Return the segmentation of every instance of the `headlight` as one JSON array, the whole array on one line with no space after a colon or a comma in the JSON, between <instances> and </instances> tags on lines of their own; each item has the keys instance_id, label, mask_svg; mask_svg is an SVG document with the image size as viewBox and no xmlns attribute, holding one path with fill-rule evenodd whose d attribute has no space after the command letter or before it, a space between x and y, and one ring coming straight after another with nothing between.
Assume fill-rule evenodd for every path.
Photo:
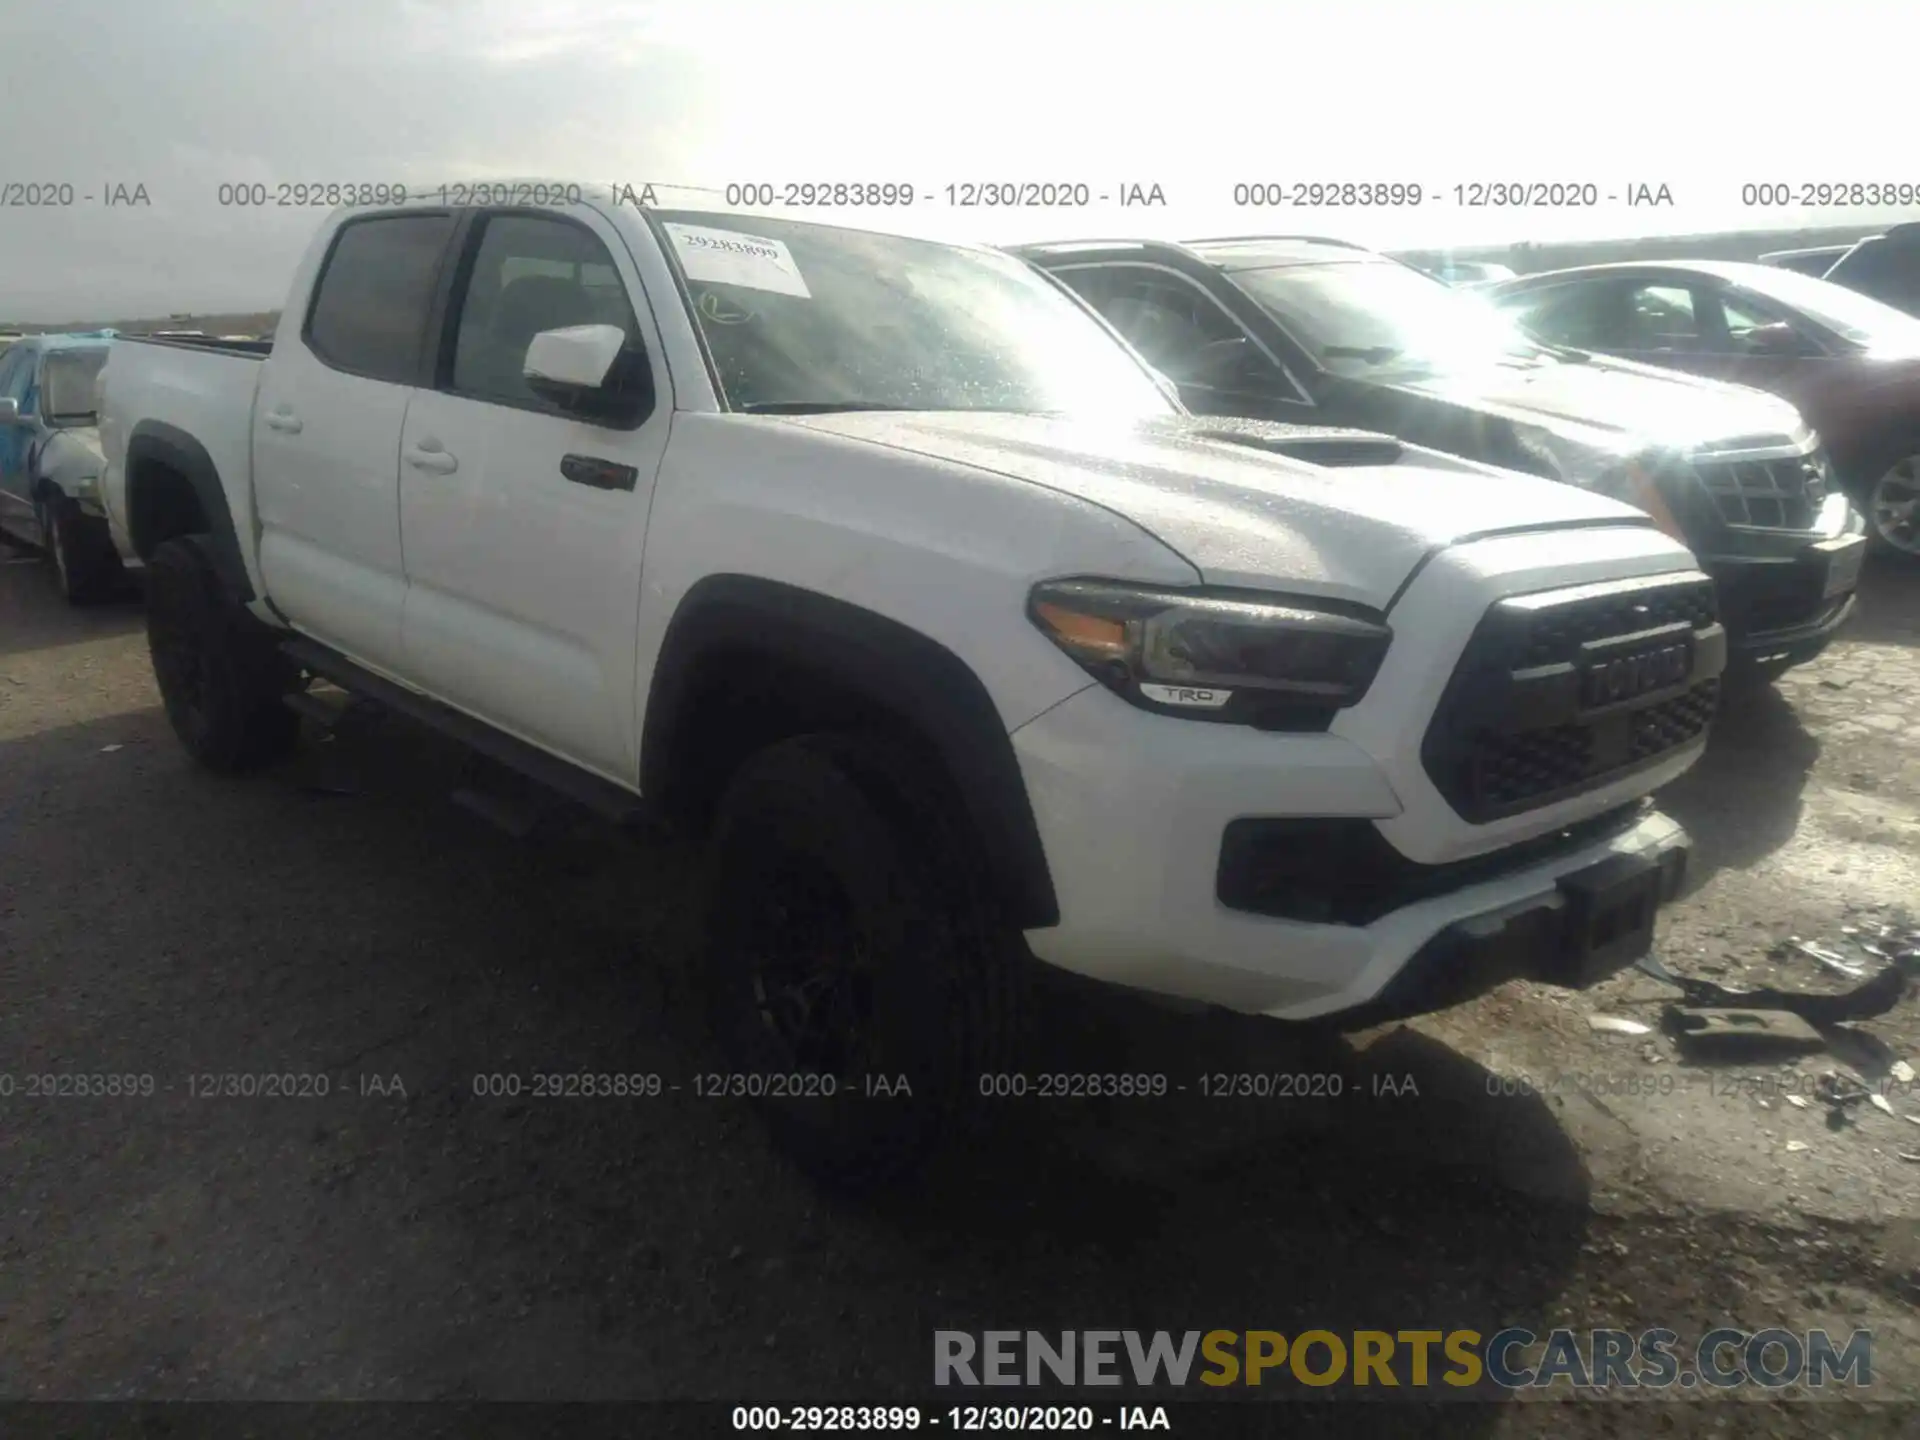
<instances>
[{"instance_id":1,"label":"headlight","mask_svg":"<svg viewBox=\"0 0 1920 1440\"><path fill-rule=\"evenodd\" d=\"M1335 711L1358 702L1368 689L1392 640L1389 627L1325 601L1300 602L1153 589L1097 580L1062 580L1034 587L1028 613L1041 632L1097 679L1124 698L1148 710L1275 729L1322 729Z\"/></svg>"}]
</instances>

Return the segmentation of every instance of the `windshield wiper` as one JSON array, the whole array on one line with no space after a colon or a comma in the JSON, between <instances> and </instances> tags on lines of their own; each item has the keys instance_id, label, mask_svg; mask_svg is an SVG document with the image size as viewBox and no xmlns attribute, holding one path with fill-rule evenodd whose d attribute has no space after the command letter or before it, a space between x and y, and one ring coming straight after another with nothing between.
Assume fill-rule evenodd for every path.
<instances>
[{"instance_id":1,"label":"windshield wiper","mask_svg":"<svg viewBox=\"0 0 1920 1440\"><path fill-rule=\"evenodd\" d=\"M860 411L898 411L907 408L895 404L859 401L782 401L778 402L754 402L735 407L741 413L784 415L802 415Z\"/></svg>"},{"instance_id":2,"label":"windshield wiper","mask_svg":"<svg viewBox=\"0 0 1920 1440\"><path fill-rule=\"evenodd\" d=\"M1385 346L1361 347L1331 345L1323 348L1323 355L1328 358L1339 359L1357 359L1369 364L1381 364L1401 354L1401 349Z\"/></svg>"}]
</instances>

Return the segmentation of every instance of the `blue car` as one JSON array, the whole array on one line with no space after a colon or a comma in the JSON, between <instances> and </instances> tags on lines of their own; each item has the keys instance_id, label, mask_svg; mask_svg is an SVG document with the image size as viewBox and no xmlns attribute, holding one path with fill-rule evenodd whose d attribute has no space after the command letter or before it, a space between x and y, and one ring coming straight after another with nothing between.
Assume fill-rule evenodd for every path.
<instances>
[{"instance_id":1,"label":"blue car","mask_svg":"<svg viewBox=\"0 0 1920 1440\"><path fill-rule=\"evenodd\" d=\"M114 331L22 336L0 352L0 533L47 552L57 585L69 603L81 603L117 592L124 584L124 566L96 493L103 461L97 433L97 392Z\"/></svg>"}]
</instances>

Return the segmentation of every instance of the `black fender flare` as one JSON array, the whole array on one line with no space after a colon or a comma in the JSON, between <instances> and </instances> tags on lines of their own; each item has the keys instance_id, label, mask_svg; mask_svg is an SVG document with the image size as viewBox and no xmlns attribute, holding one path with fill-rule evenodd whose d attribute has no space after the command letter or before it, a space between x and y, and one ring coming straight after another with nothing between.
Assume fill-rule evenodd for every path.
<instances>
[{"instance_id":1,"label":"black fender flare","mask_svg":"<svg viewBox=\"0 0 1920 1440\"><path fill-rule=\"evenodd\" d=\"M1056 925L1060 917L1045 852L1007 727L985 686L968 665L948 648L911 627L860 606L781 582L734 573L704 577L684 594L667 628L648 691L640 757L640 791L651 799L665 796L673 785L676 757L689 742L688 702L702 656L716 649L756 651L815 673L911 726L941 760L967 820L981 844L982 860L1011 918L1024 930Z\"/></svg>"},{"instance_id":2,"label":"black fender flare","mask_svg":"<svg viewBox=\"0 0 1920 1440\"><path fill-rule=\"evenodd\" d=\"M164 536L156 536L139 498L142 470L149 465L161 465L181 475L193 491L210 532L209 553L221 581L231 599L244 604L255 598L219 472L202 444L186 432L164 422L149 420L137 423L129 435L124 462L124 490L130 544L144 562Z\"/></svg>"}]
</instances>

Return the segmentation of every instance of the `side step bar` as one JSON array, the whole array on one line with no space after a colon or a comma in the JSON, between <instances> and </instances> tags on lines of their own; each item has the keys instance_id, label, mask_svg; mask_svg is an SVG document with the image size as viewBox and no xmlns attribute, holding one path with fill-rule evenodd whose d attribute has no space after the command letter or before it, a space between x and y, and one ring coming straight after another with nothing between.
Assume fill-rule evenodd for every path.
<instances>
[{"instance_id":1,"label":"side step bar","mask_svg":"<svg viewBox=\"0 0 1920 1440\"><path fill-rule=\"evenodd\" d=\"M619 825L634 826L647 822L649 815L638 796L451 708L381 677L325 646L304 637L282 642L281 651L304 669L357 696L361 696L430 727ZM305 715L322 705L304 696L288 696L293 708Z\"/></svg>"}]
</instances>

